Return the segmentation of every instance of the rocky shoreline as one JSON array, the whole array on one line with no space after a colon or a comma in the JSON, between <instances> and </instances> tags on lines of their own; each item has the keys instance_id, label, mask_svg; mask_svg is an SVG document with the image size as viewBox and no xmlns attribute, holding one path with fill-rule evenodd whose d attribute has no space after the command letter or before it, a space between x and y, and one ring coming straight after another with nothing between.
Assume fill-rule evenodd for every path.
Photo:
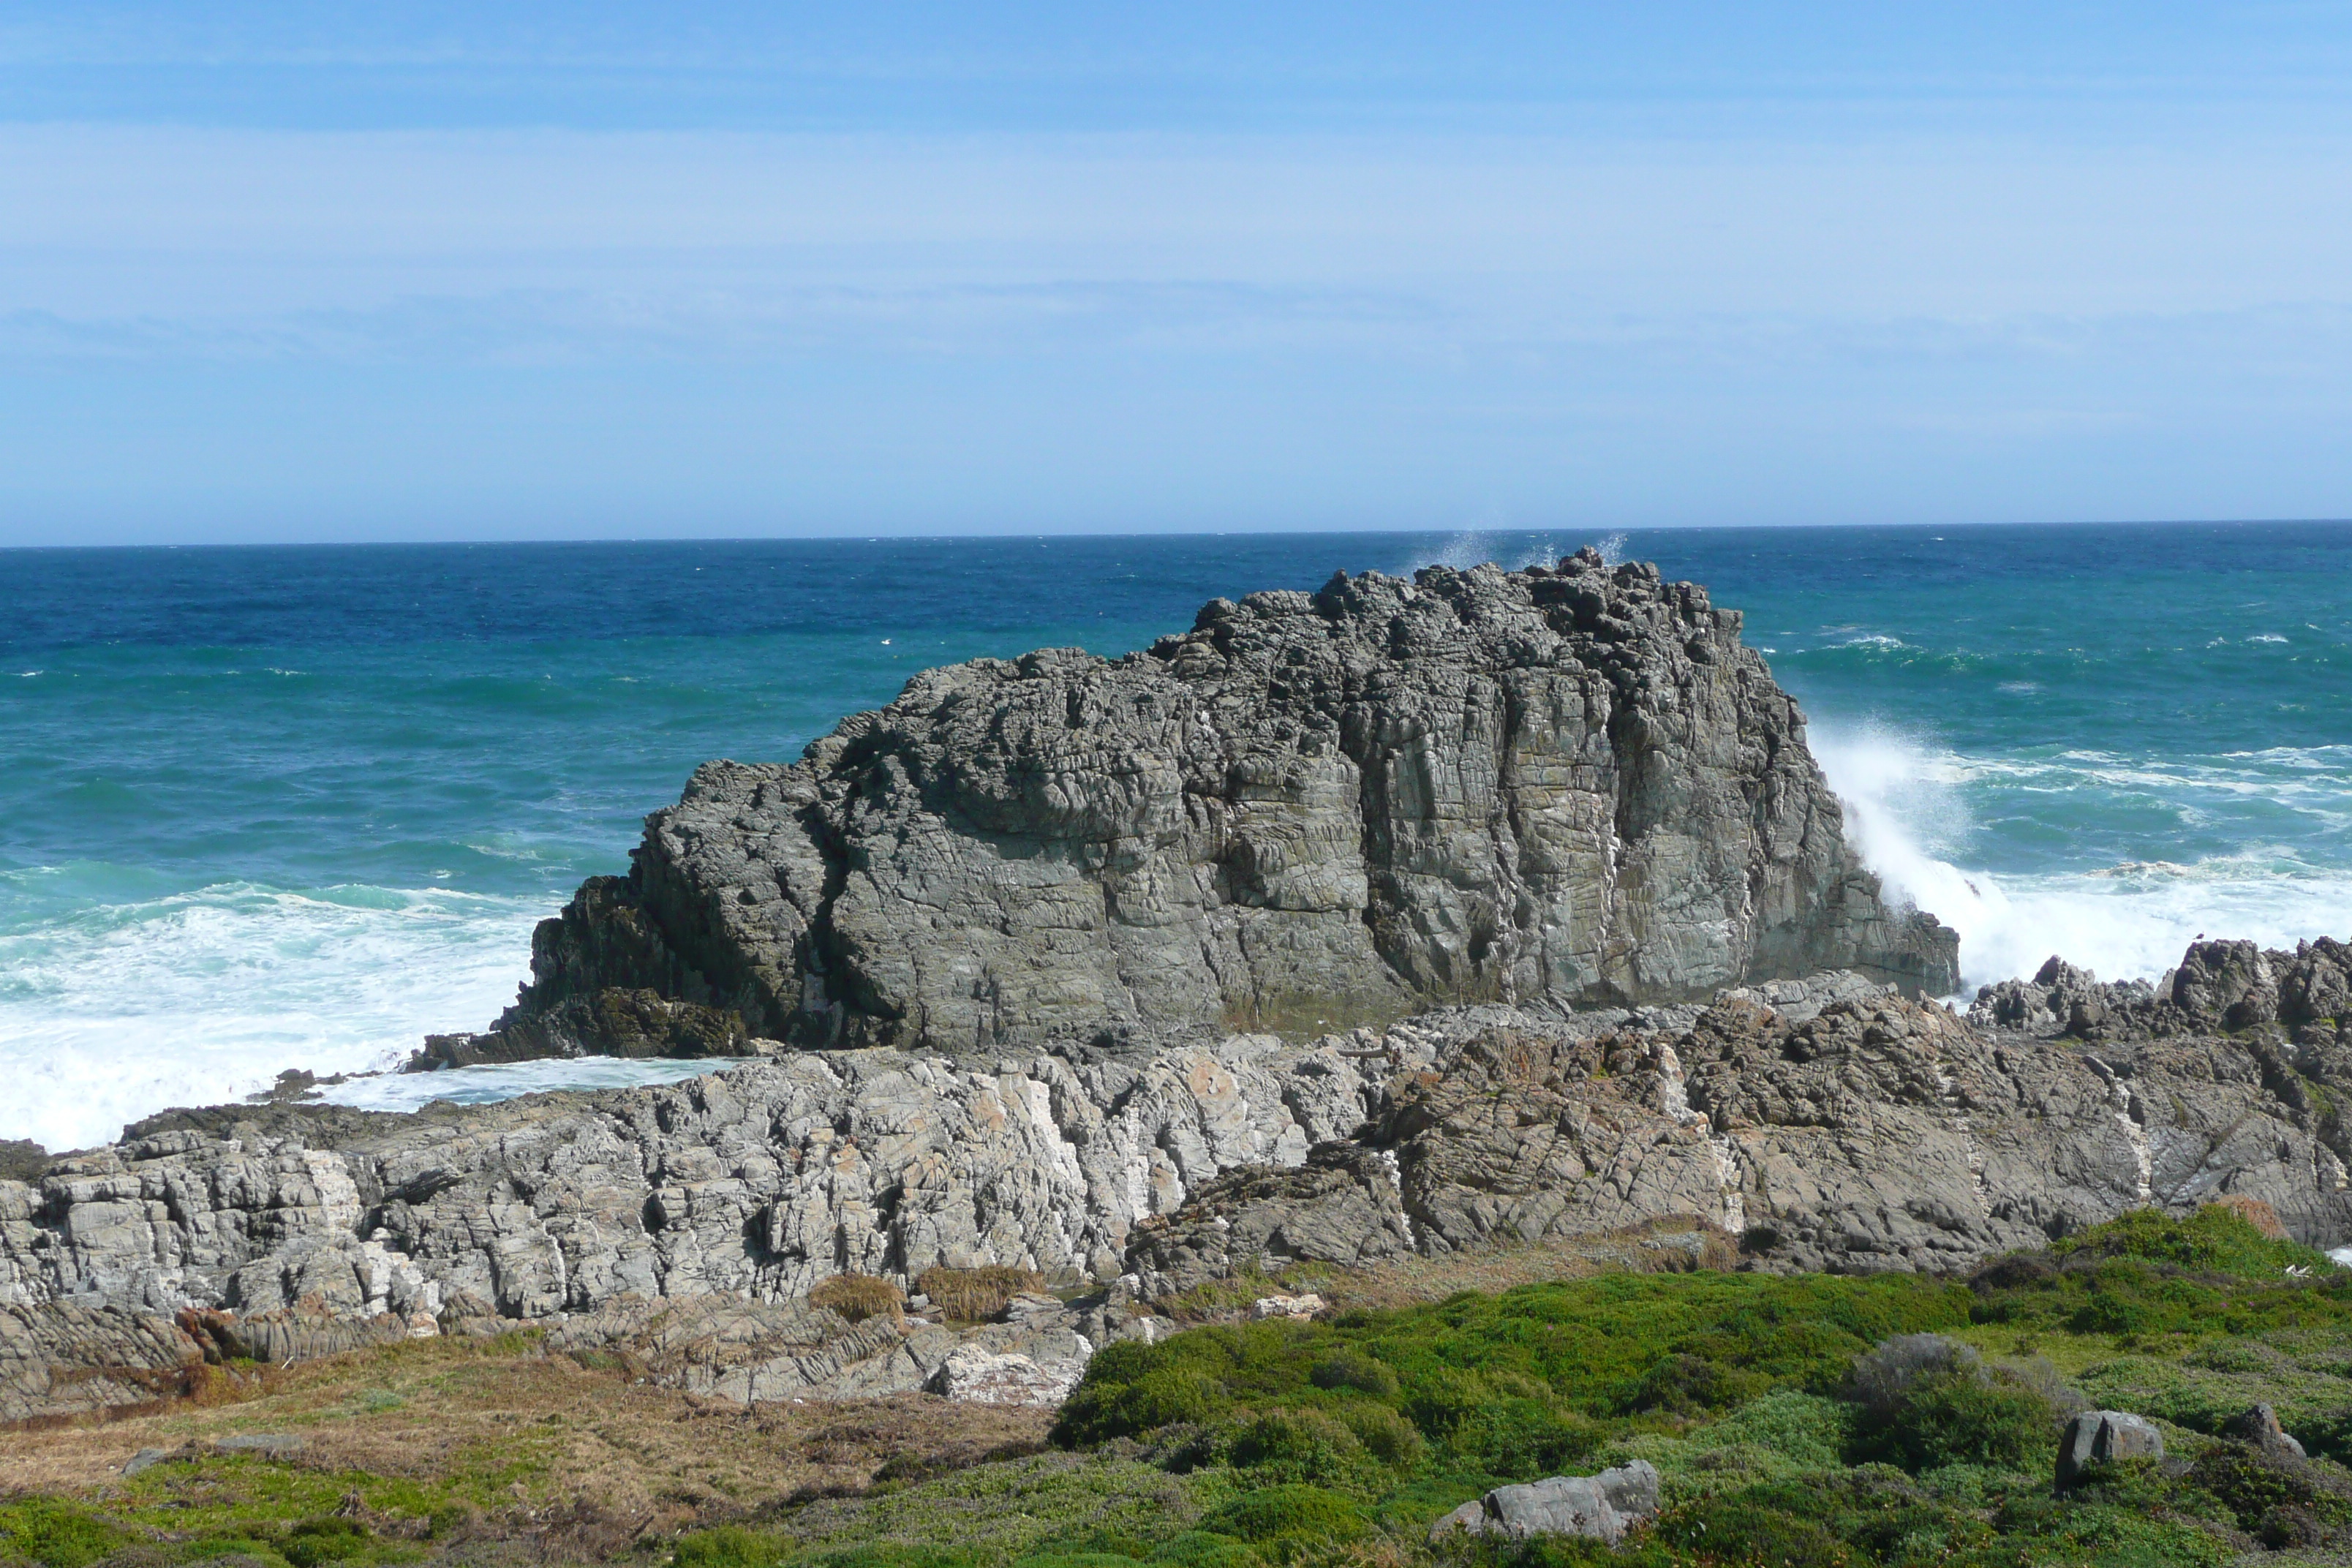
<instances>
[{"instance_id":1,"label":"rocky shoreline","mask_svg":"<svg viewBox=\"0 0 2352 1568\"><path fill-rule=\"evenodd\" d=\"M596 879L534 936L532 984L492 1030L428 1041L418 1068L586 1053L761 1058L672 1085L388 1114L274 1100L165 1113L127 1128L118 1144L53 1160L14 1149L0 1173L0 1421L40 1420L152 1403L232 1361L287 1362L404 1338L542 1327L572 1352L614 1355L677 1387L743 1401L928 1391L980 1402L1056 1402L1103 1343L1165 1334L1164 1302L1204 1282L1309 1264L1348 1268L1675 1224L1696 1247L1765 1270L1955 1272L2150 1205L2180 1211L2227 1194L2265 1202L2296 1239L2326 1247L2352 1236L2351 1142L2335 1098L2352 1085L2352 950L2200 942L2161 984L2105 985L2062 963L1982 993L1965 1018L1929 999L1956 984L1955 937L1927 914L1887 908L1804 743L1801 715L1703 590L1584 552L1548 571L1431 570L1208 605L1192 633L1115 662L1062 650L924 673L886 710L852 717L793 766L710 763L649 826L629 879ZM904 1294L935 1269L1015 1269L1034 1282L981 1321L812 1303L824 1280L864 1276Z\"/></svg>"},{"instance_id":2,"label":"rocky shoreline","mask_svg":"<svg viewBox=\"0 0 2352 1568\"><path fill-rule=\"evenodd\" d=\"M1723 1237L1752 1268L1952 1272L2148 1205L2181 1211L2228 1194L2267 1202L2294 1237L2326 1247L2352 1236L2346 1134L2333 1107L2352 1083L2352 1043L2268 996L2306 994L2346 950L2326 942L2287 955L2208 942L2187 954L2154 1030L2129 1032L2123 1008L2091 1039L1963 1018L1850 972L1723 992L1711 1005L1565 1015L1482 1004L1300 1043L1246 1034L1153 1050L1067 1043L981 1068L890 1049L794 1053L678 1084L393 1114L283 1103L172 1112L130 1128L121 1144L52 1162L37 1182L0 1184L0 1419L149 1401L208 1358L287 1360L408 1336L538 1326L642 1354L666 1376L753 1397L981 1387L980 1372L1049 1398L1107 1341L1165 1331L1150 1303L1205 1280L1307 1262L1349 1268L1677 1221ZM911 1284L932 1267L1033 1269L1051 1294L989 1326L848 1319L806 1303L812 1287L843 1273Z\"/></svg>"}]
</instances>

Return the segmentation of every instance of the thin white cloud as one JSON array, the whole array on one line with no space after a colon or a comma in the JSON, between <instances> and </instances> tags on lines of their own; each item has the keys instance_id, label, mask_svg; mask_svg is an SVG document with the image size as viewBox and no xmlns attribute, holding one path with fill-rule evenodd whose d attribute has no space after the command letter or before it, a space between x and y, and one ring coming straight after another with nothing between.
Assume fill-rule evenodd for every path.
<instances>
[{"instance_id":1,"label":"thin white cloud","mask_svg":"<svg viewBox=\"0 0 2352 1568\"><path fill-rule=\"evenodd\" d=\"M1409 524L1475 514L1506 525L2342 513L2352 509L2352 155L2326 139L2132 145L1915 135L1861 142L1422 135L825 136L731 132L204 131L56 124L0 129L0 531L8 539L898 528Z\"/></svg>"},{"instance_id":2,"label":"thin white cloud","mask_svg":"<svg viewBox=\"0 0 2352 1568\"><path fill-rule=\"evenodd\" d=\"M1024 287L1080 279L1408 294L1535 321L1715 312L1954 317L2232 310L2352 294L2352 157L2332 143L2160 151L1911 142L1858 147L1548 142L1495 138L797 137L718 133L183 132L118 128L0 126L0 310L48 310L68 319L381 308L395 300L552 289Z\"/></svg>"}]
</instances>

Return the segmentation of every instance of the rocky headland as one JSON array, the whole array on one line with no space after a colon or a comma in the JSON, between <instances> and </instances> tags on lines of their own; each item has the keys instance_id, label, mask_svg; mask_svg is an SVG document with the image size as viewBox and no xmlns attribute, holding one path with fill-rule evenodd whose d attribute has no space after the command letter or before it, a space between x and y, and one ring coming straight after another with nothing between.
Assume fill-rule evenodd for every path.
<instances>
[{"instance_id":1,"label":"rocky headland","mask_svg":"<svg viewBox=\"0 0 2352 1568\"><path fill-rule=\"evenodd\" d=\"M1199 1284L1310 1264L1346 1269L1673 1224L1693 1252L1769 1270L1954 1272L2151 1205L2181 1212L2224 1194L2263 1201L2298 1240L2333 1246L2352 1231L2338 1096L2352 1081L2352 952L2200 942L2162 983L2107 986L2057 962L1955 1014L1956 938L1927 914L1887 907L1804 742L1802 716L1703 590L1582 553L1549 571L1433 570L1210 605L1192 633L1114 662L1062 650L926 672L886 710L848 719L795 765L711 763L649 826L629 877L594 879L534 937L532 984L490 1031L430 1041L420 1067L592 1051L759 1058L681 1084L388 1115L283 1102L166 1112L105 1147L0 1174L0 1419L42 1418L155 1401L227 1361L288 1362L369 1343L534 1326L679 1388L745 1401L929 1391L974 1401L1057 1402L1104 1343L1166 1335L1165 1303ZM981 1318L952 1316L918 1287L942 1268L1019 1279ZM878 1307L810 1293L844 1275L874 1281Z\"/></svg>"}]
</instances>

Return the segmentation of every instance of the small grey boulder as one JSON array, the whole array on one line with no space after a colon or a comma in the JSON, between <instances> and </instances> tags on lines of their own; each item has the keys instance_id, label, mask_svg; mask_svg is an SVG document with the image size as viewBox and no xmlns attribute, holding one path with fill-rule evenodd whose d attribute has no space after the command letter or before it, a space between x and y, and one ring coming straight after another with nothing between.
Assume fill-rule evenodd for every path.
<instances>
[{"instance_id":1,"label":"small grey boulder","mask_svg":"<svg viewBox=\"0 0 2352 1568\"><path fill-rule=\"evenodd\" d=\"M1492 1534L1520 1542L1540 1534L1575 1535L1618 1542L1631 1527L1654 1515L1658 1507L1659 1474L1648 1461L1638 1460L1588 1477L1556 1477L1532 1483L1498 1488L1437 1521L1430 1535L1433 1543L1462 1534Z\"/></svg>"},{"instance_id":2,"label":"small grey boulder","mask_svg":"<svg viewBox=\"0 0 2352 1568\"><path fill-rule=\"evenodd\" d=\"M2273 1407L2266 1403L2255 1405L2241 1415L2223 1424L2220 1435L2244 1442L2259 1449L2267 1458L2302 1462L2307 1456L2299 1441L2284 1432Z\"/></svg>"},{"instance_id":3,"label":"small grey boulder","mask_svg":"<svg viewBox=\"0 0 2352 1568\"><path fill-rule=\"evenodd\" d=\"M2079 1413L2069 1421L2061 1442L2056 1468L2056 1483L2062 1489L2072 1485L2090 1468L2135 1458L2161 1458L2165 1451L2160 1431L2142 1415L2104 1409Z\"/></svg>"}]
</instances>

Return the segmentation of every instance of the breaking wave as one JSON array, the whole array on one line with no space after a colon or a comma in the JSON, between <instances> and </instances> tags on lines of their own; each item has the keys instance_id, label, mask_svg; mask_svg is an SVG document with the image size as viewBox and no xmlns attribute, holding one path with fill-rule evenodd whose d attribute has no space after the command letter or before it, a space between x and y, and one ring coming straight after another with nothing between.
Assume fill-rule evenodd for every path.
<instances>
[{"instance_id":1,"label":"breaking wave","mask_svg":"<svg viewBox=\"0 0 2352 1568\"><path fill-rule=\"evenodd\" d=\"M0 1070L10 1089L5 1136L31 1138L52 1149L83 1148L113 1139L124 1124L168 1106L220 1103L268 1087L284 1068L331 1074L382 1068L405 1057L429 1030L484 1026L509 1003L527 972L531 926L546 910L541 902L446 890L342 887L300 893L247 883L221 883L191 891L90 904L0 934ZM10 883L79 875L84 882L105 877L102 869L66 868L8 876Z\"/></svg>"},{"instance_id":2,"label":"breaking wave","mask_svg":"<svg viewBox=\"0 0 2352 1568\"><path fill-rule=\"evenodd\" d=\"M2168 858L2153 843L2139 856L2081 852L2068 869L1988 866L2006 839L2059 837L2073 826L2088 850L2131 838L2153 820L2196 821L2212 799L2250 798L2288 811L2352 821L2352 748L2271 752L2170 763L2071 752L2042 759L1972 759L1923 745L1885 728L1817 728L1810 744L1847 811L1849 832L1894 899L1931 911L1958 932L1964 989L2032 973L2054 953L2109 979L2160 977L2200 935L2242 937L2278 946L2352 929L2352 867L2315 859L2312 847L2255 843L2187 858ZM2046 798L2021 804L2021 792Z\"/></svg>"}]
</instances>

